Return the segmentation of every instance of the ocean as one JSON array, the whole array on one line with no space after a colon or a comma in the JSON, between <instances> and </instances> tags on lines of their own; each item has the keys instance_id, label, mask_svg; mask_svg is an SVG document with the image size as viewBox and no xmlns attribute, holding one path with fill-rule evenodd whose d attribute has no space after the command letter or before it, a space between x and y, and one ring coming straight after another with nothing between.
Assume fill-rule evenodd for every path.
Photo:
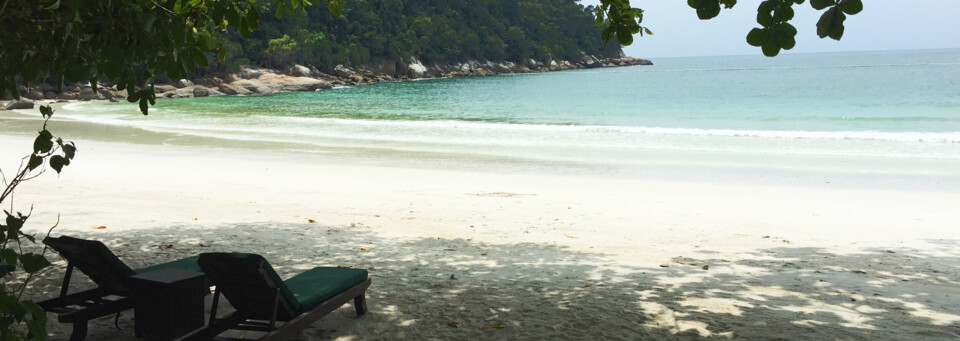
<instances>
[{"instance_id":1,"label":"ocean","mask_svg":"<svg viewBox=\"0 0 960 341\"><path fill-rule=\"evenodd\" d=\"M373 84L308 93L292 93L258 97L212 97L158 101L148 117L141 116L134 104L94 102L68 104L56 115L82 121L135 127L158 132L232 140L278 142L299 146L295 150L336 150L367 151L381 156L393 153L431 155L438 158L511 160L542 165L582 165L620 171L668 173L702 165L728 167L727 172L797 169L820 172L867 173L880 176L917 175L960 176L960 70L960 50L926 50L782 55L778 57L744 56L665 58L654 60L655 65L485 77L434 79Z\"/></svg>"}]
</instances>

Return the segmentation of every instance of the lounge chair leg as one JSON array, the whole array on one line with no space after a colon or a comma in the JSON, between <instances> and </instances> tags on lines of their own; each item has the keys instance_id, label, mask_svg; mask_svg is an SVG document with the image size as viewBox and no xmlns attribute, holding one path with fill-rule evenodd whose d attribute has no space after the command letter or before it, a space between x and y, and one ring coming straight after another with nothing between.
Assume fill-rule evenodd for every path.
<instances>
[{"instance_id":1,"label":"lounge chair leg","mask_svg":"<svg viewBox=\"0 0 960 341\"><path fill-rule=\"evenodd\" d=\"M87 333L87 321L78 321L73 323L73 329L69 341L84 341Z\"/></svg>"},{"instance_id":2,"label":"lounge chair leg","mask_svg":"<svg viewBox=\"0 0 960 341\"><path fill-rule=\"evenodd\" d=\"M70 280L72 275L73 267L72 263L68 263L67 268L64 277L60 293L60 297L65 297L67 296Z\"/></svg>"},{"instance_id":3,"label":"lounge chair leg","mask_svg":"<svg viewBox=\"0 0 960 341\"><path fill-rule=\"evenodd\" d=\"M363 315L367 312L367 308L365 298L365 293L354 298L354 302L355 308L356 311L358 316Z\"/></svg>"}]
</instances>

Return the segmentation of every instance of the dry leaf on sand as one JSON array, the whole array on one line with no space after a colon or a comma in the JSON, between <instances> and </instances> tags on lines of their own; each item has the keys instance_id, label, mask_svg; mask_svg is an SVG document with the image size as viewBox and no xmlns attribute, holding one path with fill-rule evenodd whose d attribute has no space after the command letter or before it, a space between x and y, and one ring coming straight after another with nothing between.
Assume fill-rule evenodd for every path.
<instances>
[{"instance_id":1,"label":"dry leaf on sand","mask_svg":"<svg viewBox=\"0 0 960 341\"><path fill-rule=\"evenodd\" d=\"M93 229L105 229L108 227L104 226L93 226Z\"/></svg>"},{"instance_id":2,"label":"dry leaf on sand","mask_svg":"<svg viewBox=\"0 0 960 341\"><path fill-rule=\"evenodd\" d=\"M499 324L493 324L485 326L485 328L490 328L501 329L505 328L505 325L501 323Z\"/></svg>"}]
</instances>

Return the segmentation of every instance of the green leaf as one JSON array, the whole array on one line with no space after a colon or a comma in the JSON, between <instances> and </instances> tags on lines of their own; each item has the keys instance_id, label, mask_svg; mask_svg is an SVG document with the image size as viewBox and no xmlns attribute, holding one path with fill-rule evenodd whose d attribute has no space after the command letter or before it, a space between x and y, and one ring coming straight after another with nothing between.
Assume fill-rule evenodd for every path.
<instances>
[{"instance_id":1,"label":"green leaf","mask_svg":"<svg viewBox=\"0 0 960 341\"><path fill-rule=\"evenodd\" d=\"M259 23L260 19L260 15L258 10L254 7L247 11L246 16L247 21L253 23Z\"/></svg>"},{"instance_id":2,"label":"green leaf","mask_svg":"<svg viewBox=\"0 0 960 341\"><path fill-rule=\"evenodd\" d=\"M627 46L632 44L633 40L632 34L626 29L622 26L621 26L619 30L617 32L616 39L617 37L617 42L622 45Z\"/></svg>"},{"instance_id":3,"label":"green leaf","mask_svg":"<svg viewBox=\"0 0 960 341\"><path fill-rule=\"evenodd\" d=\"M847 14L852 15L857 14L863 10L863 4L861 0L842 0L839 4L840 10Z\"/></svg>"},{"instance_id":4,"label":"green leaf","mask_svg":"<svg viewBox=\"0 0 960 341\"><path fill-rule=\"evenodd\" d=\"M14 237L18 235L20 230L25 223L25 219L21 217L18 217L8 214L6 218L6 222L9 232L7 233L13 235L9 237Z\"/></svg>"},{"instance_id":5,"label":"green leaf","mask_svg":"<svg viewBox=\"0 0 960 341\"><path fill-rule=\"evenodd\" d=\"M760 28L754 28L747 34L747 40L748 44L752 46L759 47L763 44L766 38L767 34L765 30Z\"/></svg>"},{"instance_id":6,"label":"green leaf","mask_svg":"<svg viewBox=\"0 0 960 341\"><path fill-rule=\"evenodd\" d=\"M128 96L127 98L128 102L132 103L136 102L140 99L141 93L138 91L133 91L133 89L132 88L128 88Z\"/></svg>"},{"instance_id":7,"label":"green leaf","mask_svg":"<svg viewBox=\"0 0 960 341\"><path fill-rule=\"evenodd\" d=\"M193 55L194 62L198 65L202 67L204 67L208 66L208 61L206 56L204 52L199 49L195 49Z\"/></svg>"},{"instance_id":8,"label":"green leaf","mask_svg":"<svg viewBox=\"0 0 960 341\"><path fill-rule=\"evenodd\" d=\"M40 106L40 111L42 115L42 117L47 118L52 117L53 113L53 111L50 106Z\"/></svg>"},{"instance_id":9,"label":"green leaf","mask_svg":"<svg viewBox=\"0 0 960 341\"><path fill-rule=\"evenodd\" d=\"M40 306L31 301L28 300L19 302L27 312L25 316L27 327L34 340L39 341L43 341L47 338L46 327L46 321L47 323L46 313Z\"/></svg>"},{"instance_id":10,"label":"green leaf","mask_svg":"<svg viewBox=\"0 0 960 341\"><path fill-rule=\"evenodd\" d=\"M697 9L697 15L701 20L705 20L713 18L719 15L721 9L720 6L719 0L700 0Z\"/></svg>"},{"instance_id":11,"label":"green leaf","mask_svg":"<svg viewBox=\"0 0 960 341\"><path fill-rule=\"evenodd\" d=\"M820 38L824 38L828 36L836 40L840 40L844 32L843 22L845 19L845 15L836 6L824 12L817 24L817 33Z\"/></svg>"},{"instance_id":12,"label":"green leaf","mask_svg":"<svg viewBox=\"0 0 960 341\"><path fill-rule=\"evenodd\" d=\"M7 249L0 250L0 259L4 263L9 265L13 265L17 263L19 255L15 250L10 248L5 248Z\"/></svg>"},{"instance_id":13,"label":"green leaf","mask_svg":"<svg viewBox=\"0 0 960 341\"><path fill-rule=\"evenodd\" d=\"M28 164L28 168L29 170L33 170L40 166L43 162L43 158L34 154L32 156L31 154Z\"/></svg>"},{"instance_id":14,"label":"green leaf","mask_svg":"<svg viewBox=\"0 0 960 341\"><path fill-rule=\"evenodd\" d=\"M767 27L771 26L771 25L773 21L773 17L770 12L766 11L758 11L756 22L762 26Z\"/></svg>"},{"instance_id":15,"label":"green leaf","mask_svg":"<svg viewBox=\"0 0 960 341\"><path fill-rule=\"evenodd\" d=\"M283 19L284 15L285 6L286 2L282 2L278 3L277 9L275 13L276 18L279 19Z\"/></svg>"},{"instance_id":16,"label":"green leaf","mask_svg":"<svg viewBox=\"0 0 960 341\"><path fill-rule=\"evenodd\" d=\"M778 25L775 29L781 38L790 37L795 37L797 33L796 28L792 25L788 23L783 23Z\"/></svg>"},{"instance_id":17,"label":"green leaf","mask_svg":"<svg viewBox=\"0 0 960 341\"><path fill-rule=\"evenodd\" d=\"M345 5L342 0L328 0L327 5L328 11L330 11L333 15L337 17L341 16L341 13L345 6Z\"/></svg>"},{"instance_id":18,"label":"green leaf","mask_svg":"<svg viewBox=\"0 0 960 341\"><path fill-rule=\"evenodd\" d=\"M72 142L68 142L62 146L63 151L65 156L68 160L74 158L76 152L76 148L74 144Z\"/></svg>"},{"instance_id":19,"label":"green leaf","mask_svg":"<svg viewBox=\"0 0 960 341\"><path fill-rule=\"evenodd\" d=\"M238 28L238 32L240 33L243 38L245 38L249 37L250 31L246 20L244 19L240 19Z\"/></svg>"},{"instance_id":20,"label":"green leaf","mask_svg":"<svg viewBox=\"0 0 960 341\"><path fill-rule=\"evenodd\" d=\"M614 33L614 26L610 26L606 27L601 33L601 40L605 43L609 41L612 37Z\"/></svg>"},{"instance_id":21,"label":"green leaf","mask_svg":"<svg viewBox=\"0 0 960 341\"><path fill-rule=\"evenodd\" d=\"M821 10L827 7L832 6L836 4L836 0L811 0L810 4L813 8L817 10Z\"/></svg>"},{"instance_id":22,"label":"green leaf","mask_svg":"<svg viewBox=\"0 0 960 341\"><path fill-rule=\"evenodd\" d=\"M780 38L780 42L781 48L787 50L791 50L796 44L795 38L791 37L785 37L781 36Z\"/></svg>"},{"instance_id":23,"label":"green leaf","mask_svg":"<svg viewBox=\"0 0 960 341\"><path fill-rule=\"evenodd\" d=\"M766 40L761 47L763 52L765 56L769 57L773 57L778 55L780 51L781 47L780 46L779 41L775 35L769 35Z\"/></svg>"},{"instance_id":24,"label":"green leaf","mask_svg":"<svg viewBox=\"0 0 960 341\"><path fill-rule=\"evenodd\" d=\"M52 264L42 255L33 253L27 253L20 256L20 261L23 267L24 271L31 274L35 273Z\"/></svg>"},{"instance_id":25,"label":"green leaf","mask_svg":"<svg viewBox=\"0 0 960 341\"><path fill-rule=\"evenodd\" d=\"M34 153L39 154L46 153L50 151L53 147L52 134L48 131L44 129L40 132L38 136L34 142Z\"/></svg>"},{"instance_id":26,"label":"green leaf","mask_svg":"<svg viewBox=\"0 0 960 341\"><path fill-rule=\"evenodd\" d=\"M49 163L52 169L53 168L59 175L64 165L65 167L65 160L66 160L63 156L59 155L55 155L50 158Z\"/></svg>"},{"instance_id":27,"label":"green leaf","mask_svg":"<svg viewBox=\"0 0 960 341\"><path fill-rule=\"evenodd\" d=\"M791 7L787 6L779 6L773 13L773 21L781 23L793 19L794 15L794 11Z\"/></svg>"},{"instance_id":28,"label":"green leaf","mask_svg":"<svg viewBox=\"0 0 960 341\"><path fill-rule=\"evenodd\" d=\"M148 98L146 97L141 97L139 100L139 106L140 110L143 115L148 115Z\"/></svg>"}]
</instances>

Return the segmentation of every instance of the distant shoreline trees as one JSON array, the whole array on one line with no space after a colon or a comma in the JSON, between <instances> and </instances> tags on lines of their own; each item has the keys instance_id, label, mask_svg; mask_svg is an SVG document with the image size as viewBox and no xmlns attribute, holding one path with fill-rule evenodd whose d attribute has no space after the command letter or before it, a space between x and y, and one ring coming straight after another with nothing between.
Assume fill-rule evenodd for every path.
<instances>
[{"instance_id":1,"label":"distant shoreline trees","mask_svg":"<svg viewBox=\"0 0 960 341\"><path fill-rule=\"evenodd\" d=\"M269 45L277 39L290 38L297 51L286 56L283 62L290 64L311 64L322 70L332 70L337 64L359 65L379 59L402 60L417 57L425 63L449 63L477 60L524 62L527 58L542 61L550 58L568 60L579 58L581 51L601 57L617 57L622 51L616 40L606 44L601 41L600 28L596 27L593 7L584 7L573 0L482 0L460 1L420 0L352 0L347 2L339 17L324 9L309 8L302 14L280 19L266 16L260 19L260 29L245 39L237 31L226 34L228 44L236 48L229 51L226 61L231 68L243 63L277 66L276 49ZM277 5L267 2L259 5L260 12L270 13L275 11Z\"/></svg>"}]
</instances>

